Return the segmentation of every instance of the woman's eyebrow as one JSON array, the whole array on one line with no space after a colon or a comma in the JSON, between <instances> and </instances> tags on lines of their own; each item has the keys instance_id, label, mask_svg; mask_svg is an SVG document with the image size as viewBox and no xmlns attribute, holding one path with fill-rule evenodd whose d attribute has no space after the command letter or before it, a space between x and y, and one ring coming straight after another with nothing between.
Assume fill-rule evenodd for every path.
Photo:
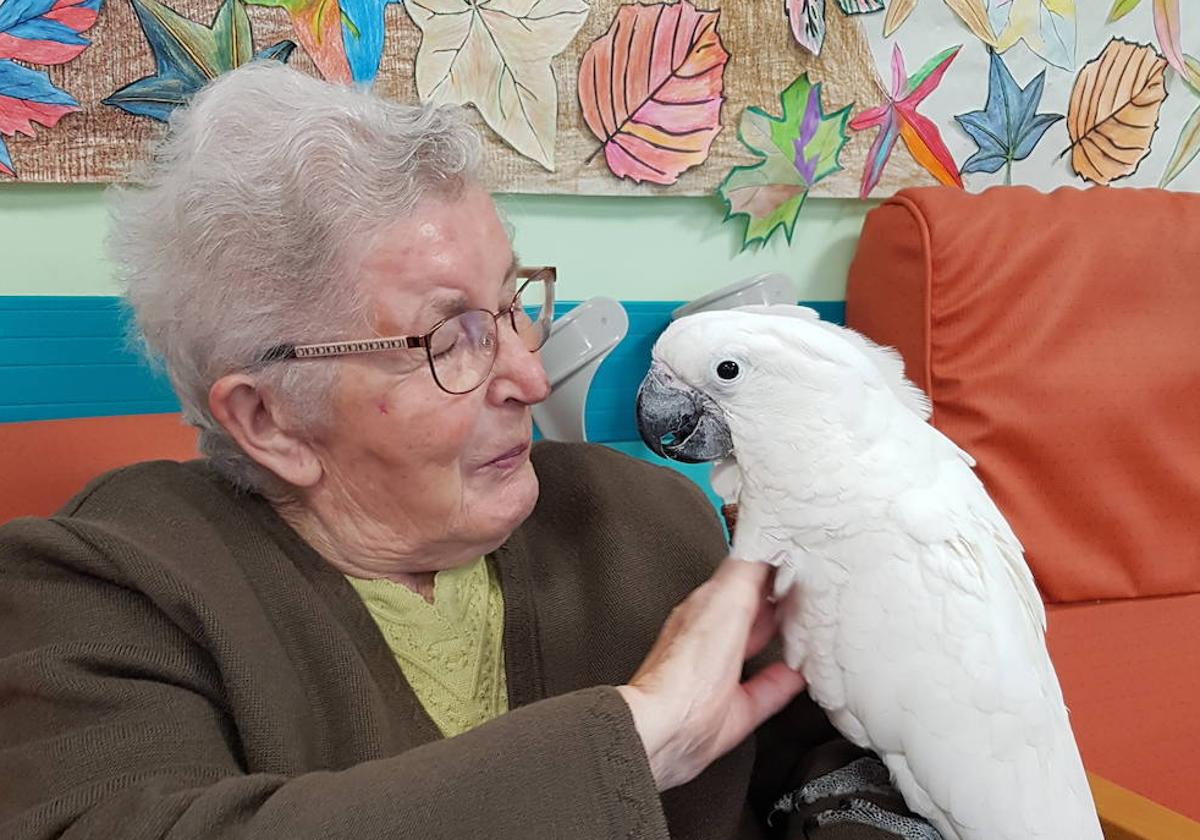
<instances>
[{"instance_id":1,"label":"woman's eyebrow","mask_svg":"<svg viewBox=\"0 0 1200 840\"><path fill-rule=\"evenodd\" d=\"M422 313L430 316L429 324L422 329L427 330L435 323L462 313L473 307L465 294L459 291L439 291L422 307ZM499 284L501 288L515 280L520 268L519 261L515 254L508 268L502 277Z\"/></svg>"},{"instance_id":2,"label":"woman's eyebrow","mask_svg":"<svg viewBox=\"0 0 1200 840\"><path fill-rule=\"evenodd\" d=\"M434 323L455 316L471 308L466 296L461 292L445 292L437 294L422 307L422 312L429 315L429 323L422 328L427 331Z\"/></svg>"}]
</instances>

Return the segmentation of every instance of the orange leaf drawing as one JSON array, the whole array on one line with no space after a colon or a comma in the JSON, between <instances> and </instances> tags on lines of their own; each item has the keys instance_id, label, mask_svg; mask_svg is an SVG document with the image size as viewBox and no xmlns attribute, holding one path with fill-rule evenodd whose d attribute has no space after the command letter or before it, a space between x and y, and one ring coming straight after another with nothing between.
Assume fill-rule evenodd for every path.
<instances>
[{"instance_id":1,"label":"orange leaf drawing","mask_svg":"<svg viewBox=\"0 0 1200 840\"><path fill-rule=\"evenodd\" d=\"M703 163L720 128L720 113L723 100L723 73L728 57L716 29L719 11L699 11L687 0L673 4L621 5L609 31L590 45L583 58L579 74L579 98L587 126L600 141L609 168L616 176L661 184L674 184L685 170Z\"/></svg>"},{"instance_id":2,"label":"orange leaf drawing","mask_svg":"<svg viewBox=\"0 0 1200 840\"><path fill-rule=\"evenodd\" d=\"M1142 160L1149 154L1151 141L1157 130L1160 110L1167 95L1164 74L1168 62L1149 45L1139 45L1114 37L1098 57L1087 63L1077 76L1071 95L1067 123L1072 143L1070 147L1072 169L1082 178L1103 185L1133 174Z\"/></svg>"}]
</instances>

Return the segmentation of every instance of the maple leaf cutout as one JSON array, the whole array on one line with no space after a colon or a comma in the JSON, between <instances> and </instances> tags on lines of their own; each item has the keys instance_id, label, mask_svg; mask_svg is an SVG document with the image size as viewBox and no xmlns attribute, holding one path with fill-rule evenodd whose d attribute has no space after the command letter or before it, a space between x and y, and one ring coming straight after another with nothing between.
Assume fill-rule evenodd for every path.
<instances>
[{"instance_id":1,"label":"maple leaf cutout","mask_svg":"<svg viewBox=\"0 0 1200 840\"><path fill-rule=\"evenodd\" d=\"M154 57L156 72L124 86L103 100L103 104L119 108L131 114L166 122L174 109L187 103L194 94L209 81L254 59L273 59L286 63L296 45L290 41L281 41L257 53L253 53L251 25L242 0L225 0L217 10L210 26L191 20L155 0L132 0L134 11Z\"/></svg>"},{"instance_id":2,"label":"maple leaf cutout","mask_svg":"<svg viewBox=\"0 0 1200 840\"><path fill-rule=\"evenodd\" d=\"M943 184L963 187L958 169L935 124L917 111L918 106L938 87L948 68L961 49L961 45L949 48L933 57L911 76L906 76L905 63L899 44L895 44L892 57L892 86L887 101L878 107L865 110L850 120L849 127L856 132L877 126L879 130L869 152L864 169L860 197L865 199L877 184L898 138L903 140L914 160Z\"/></svg>"},{"instance_id":3,"label":"maple leaf cutout","mask_svg":"<svg viewBox=\"0 0 1200 840\"><path fill-rule=\"evenodd\" d=\"M1064 119L1064 115L1051 113L1036 114L1042 95L1045 76L1045 69L1023 88L1018 85L1001 58L995 51L990 51L989 84L985 109L955 116L956 121L978 146L978 151L962 165L961 173L983 172L993 173L1005 167L1005 184L1011 184L1011 167L1013 162L1026 159L1051 126Z\"/></svg>"},{"instance_id":4,"label":"maple leaf cutout","mask_svg":"<svg viewBox=\"0 0 1200 840\"><path fill-rule=\"evenodd\" d=\"M716 191L727 204L727 219L742 214L748 218L742 248L755 241L765 241L781 226L789 243L798 215L810 190L817 182L842 169L837 157L848 140L845 129L851 105L826 115L821 104L821 84L811 84L805 73L780 94L782 116L774 117L755 107L745 108L741 118L738 134L740 141L762 159L754 165L734 167Z\"/></svg>"},{"instance_id":5,"label":"maple leaf cutout","mask_svg":"<svg viewBox=\"0 0 1200 840\"><path fill-rule=\"evenodd\" d=\"M554 168L558 87L549 61L565 49L586 20L590 7L582 0L407 0L404 8L422 33L415 71L418 95L424 101L442 104L473 104L490 127L512 148L553 172Z\"/></svg>"}]
</instances>

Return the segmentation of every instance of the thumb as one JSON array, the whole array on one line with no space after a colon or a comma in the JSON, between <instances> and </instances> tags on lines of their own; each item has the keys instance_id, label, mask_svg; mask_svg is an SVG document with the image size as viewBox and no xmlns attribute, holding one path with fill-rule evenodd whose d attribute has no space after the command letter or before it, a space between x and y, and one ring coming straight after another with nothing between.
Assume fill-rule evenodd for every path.
<instances>
[{"instance_id":1,"label":"thumb","mask_svg":"<svg viewBox=\"0 0 1200 840\"><path fill-rule=\"evenodd\" d=\"M781 662L776 662L767 666L743 683L741 687L744 696L748 727L751 731L781 710L804 689L806 684L802 675Z\"/></svg>"}]
</instances>

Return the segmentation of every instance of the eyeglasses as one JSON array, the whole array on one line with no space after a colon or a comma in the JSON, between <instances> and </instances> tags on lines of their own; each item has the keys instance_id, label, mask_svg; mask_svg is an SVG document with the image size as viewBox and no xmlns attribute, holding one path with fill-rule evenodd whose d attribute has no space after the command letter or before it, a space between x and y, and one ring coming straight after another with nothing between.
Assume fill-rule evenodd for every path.
<instances>
[{"instance_id":1,"label":"eyeglasses","mask_svg":"<svg viewBox=\"0 0 1200 840\"><path fill-rule=\"evenodd\" d=\"M421 335L382 337L364 340L302 345L283 344L273 347L261 356L258 363L264 364L293 359L314 359L416 348L423 348L436 384L447 393L458 395L473 391L485 382L494 366L499 344L498 321L505 316L527 350L532 353L541 349L549 336L553 311L556 271L555 267L519 268L517 278L524 281L508 305L495 312L484 309L468 310L443 320Z\"/></svg>"}]
</instances>

